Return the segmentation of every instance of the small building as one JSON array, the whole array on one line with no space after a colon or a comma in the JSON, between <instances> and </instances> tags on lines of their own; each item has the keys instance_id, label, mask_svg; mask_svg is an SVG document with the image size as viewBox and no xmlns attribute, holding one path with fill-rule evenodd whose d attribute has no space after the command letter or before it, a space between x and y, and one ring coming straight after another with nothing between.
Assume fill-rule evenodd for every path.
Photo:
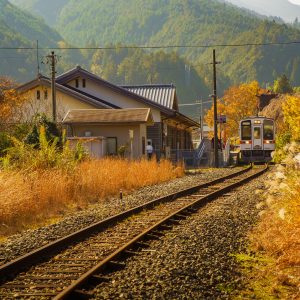
<instances>
[{"instance_id":1,"label":"small building","mask_svg":"<svg viewBox=\"0 0 300 300\"><path fill-rule=\"evenodd\" d=\"M105 155L114 156L124 152L125 156L137 159L146 156L145 152L147 135L147 127L153 125L153 117L149 108L137 108L135 109L84 109L72 110L68 112L63 121L63 125L67 127L68 137L71 143L80 141L87 150L95 157L99 158Z\"/></svg>"},{"instance_id":2,"label":"small building","mask_svg":"<svg viewBox=\"0 0 300 300\"><path fill-rule=\"evenodd\" d=\"M88 112L92 110L117 110L140 109L150 109L152 119L151 124L146 126L145 142L150 141L158 158L163 154L169 154L176 153L177 158L179 151L193 151L192 132L199 127L199 123L180 113L178 107L178 100L175 85L166 85L120 86L113 84L86 70L78 66L56 78L56 104L57 110L56 114L58 123L64 121L67 125L71 126L65 117L71 111L76 110L80 110L80 116L84 119L92 117ZM19 87L20 93L27 93L31 99L27 105L28 115L29 117L38 112L44 112L51 117L52 113L51 84L50 78L40 75L37 78ZM128 132L129 124L117 126L117 117L113 124L107 124L106 128L108 131L108 126L114 127L113 133L115 134L116 128L128 137ZM82 122L81 126L87 126L81 133L89 131L89 124ZM69 137L75 137L75 132L69 131ZM124 143L120 136L117 145L121 145ZM112 140L107 145L108 148L113 143ZM122 131L122 126L127 129ZM118 114L113 114L115 118ZM83 114L87 114L86 118ZM101 136L109 136L106 134Z\"/></svg>"}]
</instances>

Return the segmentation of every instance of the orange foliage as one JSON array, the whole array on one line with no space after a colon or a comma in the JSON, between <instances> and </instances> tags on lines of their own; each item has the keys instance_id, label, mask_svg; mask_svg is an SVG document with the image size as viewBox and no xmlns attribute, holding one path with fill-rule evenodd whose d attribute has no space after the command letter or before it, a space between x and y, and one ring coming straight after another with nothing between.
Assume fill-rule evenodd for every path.
<instances>
[{"instance_id":1,"label":"orange foliage","mask_svg":"<svg viewBox=\"0 0 300 300\"><path fill-rule=\"evenodd\" d=\"M21 106L26 100L26 95L20 95L16 90L17 84L13 81L7 77L0 77L0 123L1 125L5 124L9 122L19 122L22 118L22 113Z\"/></svg>"},{"instance_id":2,"label":"orange foliage","mask_svg":"<svg viewBox=\"0 0 300 300\"><path fill-rule=\"evenodd\" d=\"M227 119L226 127L224 125L223 137L230 137L237 136L238 132L238 125L240 120L248 116L255 115L257 110L258 100L257 96L260 90L258 82L254 81L248 84L242 84L238 86L234 86L225 91L224 97L222 99L218 99L217 105L218 115L226 115ZM206 113L205 120L209 127L213 128L213 114L214 106Z\"/></svg>"}]
</instances>

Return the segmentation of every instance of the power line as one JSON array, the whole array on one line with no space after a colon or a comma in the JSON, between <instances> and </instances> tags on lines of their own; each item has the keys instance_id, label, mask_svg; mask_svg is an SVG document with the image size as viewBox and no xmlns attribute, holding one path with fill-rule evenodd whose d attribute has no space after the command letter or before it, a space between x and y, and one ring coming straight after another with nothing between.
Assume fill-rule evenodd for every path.
<instances>
[{"instance_id":1,"label":"power line","mask_svg":"<svg viewBox=\"0 0 300 300\"><path fill-rule=\"evenodd\" d=\"M289 42L283 42L255 43L233 44L222 44L200 45L202 44L196 45L156 45L150 46L152 45L146 46L148 45L142 46L120 46L98 47L39 47L39 50L107 50L130 49L153 49L188 48L203 48L226 47L236 47L259 46L266 46L289 45L295 45L300 44L300 41L291 41ZM0 50L36 50L36 47L0 47Z\"/></svg>"}]
</instances>

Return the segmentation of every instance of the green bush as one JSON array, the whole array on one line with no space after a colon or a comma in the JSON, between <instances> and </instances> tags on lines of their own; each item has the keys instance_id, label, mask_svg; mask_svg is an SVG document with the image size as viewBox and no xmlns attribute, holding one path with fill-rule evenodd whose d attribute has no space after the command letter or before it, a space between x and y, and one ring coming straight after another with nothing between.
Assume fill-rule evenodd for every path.
<instances>
[{"instance_id":1,"label":"green bush","mask_svg":"<svg viewBox=\"0 0 300 300\"><path fill-rule=\"evenodd\" d=\"M61 133L56 124L48 119L46 115L42 114L38 114L34 119L33 126L31 130L28 134L25 139L25 142L28 144L35 145L35 147L39 147L40 145L40 139L39 128L43 127L45 130L45 137L47 141L56 141L57 144L61 145L62 141L62 137Z\"/></svg>"},{"instance_id":2,"label":"green bush","mask_svg":"<svg viewBox=\"0 0 300 300\"><path fill-rule=\"evenodd\" d=\"M287 131L284 133L276 136L276 149L273 157L273 161L276 163L281 163L286 157L288 153L284 146L288 145L291 141L292 140L292 136L291 132Z\"/></svg>"},{"instance_id":3,"label":"green bush","mask_svg":"<svg viewBox=\"0 0 300 300\"><path fill-rule=\"evenodd\" d=\"M6 152L6 149L12 146L12 142L9 135L8 134L4 132L0 132L0 156L4 156Z\"/></svg>"},{"instance_id":4,"label":"green bush","mask_svg":"<svg viewBox=\"0 0 300 300\"><path fill-rule=\"evenodd\" d=\"M77 146L74 150L70 149L68 142L63 142L61 147L58 145L59 141L58 137L53 138L49 141L47 137L47 131L42 125L38 131L38 144L29 144L25 141L21 141L14 137L9 138L11 139L13 145L6 150L6 155L1 160L2 168L9 169L28 169L32 170L39 169L59 168L64 169L73 169L77 163L87 158L87 156L81 144L77 144ZM65 141L65 135L63 134L60 141Z\"/></svg>"}]
</instances>

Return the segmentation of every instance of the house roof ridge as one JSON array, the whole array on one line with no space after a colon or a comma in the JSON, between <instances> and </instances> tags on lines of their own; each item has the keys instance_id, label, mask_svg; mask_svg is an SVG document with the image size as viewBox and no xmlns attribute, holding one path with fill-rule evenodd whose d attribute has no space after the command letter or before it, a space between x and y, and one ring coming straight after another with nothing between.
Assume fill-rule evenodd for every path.
<instances>
[{"instance_id":1,"label":"house roof ridge","mask_svg":"<svg viewBox=\"0 0 300 300\"><path fill-rule=\"evenodd\" d=\"M121 111L125 111L142 110L152 110L149 108L145 107L141 107L139 108L124 108L116 109L112 108L106 109L90 108L78 108L70 109L70 111L108 111L106 112L113 111L119 112Z\"/></svg>"},{"instance_id":2,"label":"house roof ridge","mask_svg":"<svg viewBox=\"0 0 300 300\"><path fill-rule=\"evenodd\" d=\"M172 84L148 84L132 85L120 85L121 87L126 88L140 88L145 87L152 88L161 87L176 88L176 86L175 85L171 83Z\"/></svg>"}]
</instances>

